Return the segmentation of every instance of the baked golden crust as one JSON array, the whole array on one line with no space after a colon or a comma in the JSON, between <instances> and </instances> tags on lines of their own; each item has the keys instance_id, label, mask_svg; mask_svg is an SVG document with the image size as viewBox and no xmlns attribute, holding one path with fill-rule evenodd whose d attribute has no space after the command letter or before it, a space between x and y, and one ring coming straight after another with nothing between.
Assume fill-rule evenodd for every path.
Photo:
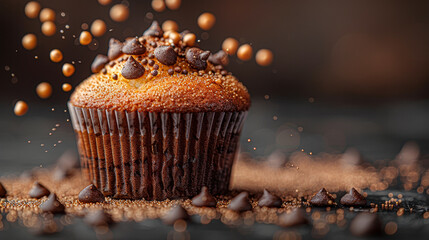
<instances>
[{"instance_id":1,"label":"baked golden crust","mask_svg":"<svg viewBox=\"0 0 429 240\"><path fill-rule=\"evenodd\" d=\"M250 97L245 86L229 73L209 63L205 70L199 70L193 69L183 56L178 56L175 64L170 66L161 63L153 56L154 46L148 43L156 41L157 46L170 44L158 38L148 36L139 38L147 50L144 54L138 55L124 55L108 63L101 72L94 74L82 82L75 90L70 99L71 103L77 107L95 108L102 109L136 111L163 112L209 112L232 111L247 111L250 105ZM131 56L140 63L144 59L155 61L150 64L142 64L145 69L144 73L141 77L134 79L128 79L121 75L121 71L129 56ZM171 73L179 67L180 72Z\"/></svg>"}]
</instances>

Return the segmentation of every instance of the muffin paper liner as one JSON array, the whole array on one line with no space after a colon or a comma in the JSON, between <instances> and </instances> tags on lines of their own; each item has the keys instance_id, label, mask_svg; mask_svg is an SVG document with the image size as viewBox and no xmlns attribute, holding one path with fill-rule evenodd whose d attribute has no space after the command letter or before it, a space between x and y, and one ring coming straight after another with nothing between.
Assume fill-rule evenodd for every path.
<instances>
[{"instance_id":1,"label":"muffin paper liner","mask_svg":"<svg viewBox=\"0 0 429 240\"><path fill-rule=\"evenodd\" d=\"M74 107L70 102L68 105L74 130L75 130L83 175L99 188L107 196L111 196L115 198L124 198L156 200L190 197L197 195L203 186L207 186L212 194L224 194L229 187L231 169L237 152L240 135L247 112L208 112L186 113L134 112Z\"/></svg>"}]
</instances>

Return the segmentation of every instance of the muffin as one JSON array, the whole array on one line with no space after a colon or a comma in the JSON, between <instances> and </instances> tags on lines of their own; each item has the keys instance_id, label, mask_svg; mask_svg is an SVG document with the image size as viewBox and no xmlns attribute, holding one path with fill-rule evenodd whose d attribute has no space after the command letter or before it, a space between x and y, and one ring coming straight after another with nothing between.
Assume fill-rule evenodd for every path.
<instances>
[{"instance_id":1,"label":"muffin","mask_svg":"<svg viewBox=\"0 0 429 240\"><path fill-rule=\"evenodd\" d=\"M246 88L223 67L228 61L228 55L221 51L215 54L200 49L188 41L182 40L186 32L180 34L174 33L164 34L155 21L142 37L127 38L124 43L111 38L107 56L97 55L91 67L94 74L82 82L75 90L68 103L73 127L76 133L83 174L107 196L118 198L157 200L192 197L196 195L203 186L207 187L212 194L223 194L228 190L231 170L238 148L239 138L250 104L250 98Z\"/></svg>"}]
</instances>

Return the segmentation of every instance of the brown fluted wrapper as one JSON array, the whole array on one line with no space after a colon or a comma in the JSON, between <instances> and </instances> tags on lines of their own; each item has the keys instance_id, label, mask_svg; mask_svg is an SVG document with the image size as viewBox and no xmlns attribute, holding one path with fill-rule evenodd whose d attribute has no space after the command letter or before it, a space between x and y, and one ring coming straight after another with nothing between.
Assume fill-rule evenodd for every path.
<instances>
[{"instance_id":1,"label":"brown fluted wrapper","mask_svg":"<svg viewBox=\"0 0 429 240\"><path fill-rule=\"evenodd\" d=\"M203 186L207 186L212 194L222 194L228 191L232 166L238 148L239 138L247 112L213 112L179 113L132 112L83 108L75 107L69 103L69 109L80 155L83 174L107 196L122 198L157 200L191 197L197 195Z\"/></svg>"}]
</instances>

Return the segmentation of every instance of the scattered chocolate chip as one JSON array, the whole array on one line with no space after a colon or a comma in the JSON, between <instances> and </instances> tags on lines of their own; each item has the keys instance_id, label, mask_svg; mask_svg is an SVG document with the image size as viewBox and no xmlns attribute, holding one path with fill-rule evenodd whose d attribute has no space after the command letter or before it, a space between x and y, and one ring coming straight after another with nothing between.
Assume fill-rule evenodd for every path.
<instances>
[{"instance_id":1,"label":"scattered chocolate chip","mask_svg":"<svg viewBox=\"0 0 429 240\"><path fill-rule=\"evenodd\" d=\"M377 214L373 213L360 213L351 221L350 226L350 230L353 235L360 236L365 236L380 235L382 232L382 224Z\"/></svg>"},{"instance_id":2,"label":"scattered chocolate chip","mask_svg":"<svg viewBox=\"0 0 429 240\"><path fill-rule=\"evenodd\" d=\"M157 47L157 43L153 41L152 41L149 43L151 47L156 48Z\"/></svg>"},{"instance_id":3,"label":"scattered chocolate chip","mask_svg":"<svg viewBox=\"0 0 429 240\"><path fill-rule=\"evenodd\" d=\"M263 194L259 200L258 206L263 207L274 207L278 208L282 206L282 202L281 198L277 196L272 194L265 189L264 190Z\"/></svg>"},{"instance_id":4,"label":"scattered chocolate chip","mask_svg":"<svg viewBox=\"0 0 429 240\"><path fill-rule=\"evenodd\" d=\"M310 203L315 206L325 206L332 205L334 202L334 198L327 192L325 188L322 188L316 195L311 198Z\"/></svg>"},{"instance_id":5,"label":"scattered chocolate chip","mask_svg":"<svg viewBox=\"0 0 429 240\"><path fill-rule=\"evenodd\" d=\"M146 65L148 62L148 60L146 59L144 59L140 62L144 65Z\"/></svg>"},{"instance_id":6,"label":"scattered chocolate chip","mask_svg":"<svg viewBox=\"0 0 429 240\"><path fill-rule=\"evenodd\" d=\"M65 213L65 208L63 204L59 201L56 194L55 193L51 193L46 201L40 205L40 207L43 212L47 212L55 214L58 214Z\"/></svg>"},{"instance_id":7,"label":"scattered chocolate chip","mask_svg":"<svg viewBox=\"0 0 429 240\"><path fill-rule=\"evenodd\" d=\"M109 41L109 43L108 56L109 60L113 60L117 58L123 54L122 51L123 44L120 41L113 38L112 37Z\"/></svg>"},{"instance_id":8,"label":"scattered chocolate chip","mask_svg":"<svg viewBox=\"0 0 429 240\"><path fill-rule=\"evenodd\" d=\"M149 53L148 56L148 58L153 59L155 56L155 54L153 53Z\"/></svg>"},{"instance_id":9,"label":"scattered chocolate chip","mask_svg":"<svg viewBox=\"0 0 429 240\"><path fill-rule=\"evenodd\" d=\"M173 75L174 74L174 70L170 68L170 70L169 68L167 72L169 75Z\"/></svg>"},{"instance_id":10,"label":"scattered chocolate chip","mask_svg":"<svg viewBox=\"0 0 429 240\"><path fill-rule=\"evenodd\" d=\"M4 187L0 181L0 198L5 198L7 194L7 191Z\"/></svg>"},{"instance_id":11,"label":"scattered chocolate chip","mask_svg":"<svg viewBox=\"0 0 429 240\"><path fill-rule=\"evenodd\" d=\"M100 72L109 61L108 57L104 56L105 55L98 54L95 58L91 66L91 69L93 73L97 73Z\"/></svg>"},{"instance_id":12,"label":"scattered chocolate chip","mask_svg":"<svg viewBox=\"0 0 429 240\"><path fill-rule=\"evenodd\" d=\"M301 208L295 208L289 213L282 213L279 217L279 225L283 227L291 227L309 224L309 222L305 214L305 211Z\"/></svg>"},{"instance_id":13,"label":"scattered chocolate chip","mask_svg":"<svg viewBox=\"0 0 429 240\"><path fill-rule=\"evenodd\" d=\"M84 221L88 224L95 227L107 227L112 224L114 223L114 222L111 215L107 213L102 209L98 209L98 210L89 213L85 216Z\"/></svg>"},{"instance_id":14,"label":"scattered chocolate chip","mask_svg":"<svg viewBox=\"0 0 429 240\"><path fill-rule=\"evenodd\" d=\"M104 68L101 70L102 74L106 74L107 72L106 68Z\"/></svg>"},{"instance_id":15,"label":"scattered chocolate chip","mask_svg":"<svg viewBox=\"0 0 429 240\"><path fill-rule=\"evenodd\" d=\"M79 161L77 155L74 151L66 151L65 153L61 155L57 162L53 175L54 180L59 181L61 181L73 175L74 173L78 171L79 165Z\"/></svg>"},{"instance_id":16,"label":"scattered chocolate chip","mask_svg":"<svg viewBox=\"0 0 429 240\"><path fill-rule=\"evenodd\" d=\"M186 75L187 73L188 75L188 72L185 68L183 71L182 69L182 74Z\"/></svg>"},{"instance_id":17,"label":"scattered chocolate chip","mask_svg":"<svg viewBox=\"0 0 429 240\"><path fill-rule=\"evenodd\" d=\"M109 63L109 66L112 67L116 65L116 62L113 62L113 61Z\"/></svg>"},{"instance_id":18,"label":"scattered chocolate chip","mask_svg":"<svg viewBox=\"0 0 429 240\"><path fill-rule=\"evenodd\" d=\"M340 202L342 205L351 206L365 206L366 204L366 200L355 188L351 188L349 193L345 194L341 199Z\"/></svg>"},{"instance_id":19,"label":"scattered chocolate chip","mask_svg":"<svg viewBox=\"0 0 429 240\"><path fill-rule=\"evenodd\" d=\"M252 206L248 198L248 193L246 192L242 192L233 198L228 206L228 209L235 211L241 212L246 211L252 210Z\"/></svg>"},{"instance_id":20,"label":"scattered chocolate chip","mask_svg":"<svg viewBox=\"0 0 429 240\"><path fill-rule=\"evenodd\" d=\"M228 75L228 71L224 70L223 70L220 72L222 76L224 76Z\"/></svg>"},{"instance_id":21,"label":"scattered chocolate chip","mask_svg":"<svg viewBox=\"0 0 429 240\"><path fill-rule=\"evenodd\" d=\"M149 66L153 66L155 63L155 61L150 59L149 61L148 59L148 64Z\"/></svg>"},{"instance_id":22,"label":"scattered chocolate chip","mask_svg":"<svg viewBox=\"0 0 429 240\"><path fill-rule=\"evenodd\" d=\"M165 65L173 65L176 63L177 59L177 55L173 48L170 46L160 46L155 49L154 54L158 61Z\"/></svg>"},{"instance_id":23,"label":"scattered chocolate chip","mask_svg":"<svg viewBox=\"0 0 429 240\"><path fill-rule=\"evenodd\" d=\"M203 70L206 69L207 65L207 59L208 59L210 55L210 51L204 51L198 48L194 48L196 47L192 48L191 48L186 51L186 59L189 64L194 68L199 70Z\"/></svg>"},{"instance_id":24,"label":"scattered chocolate chip","mask_svg":"<svg viewBox=\"0 0 429 240\"><path fill-rule=\"evenodd\" d=\"M90 185L86 187L79 193L78 198L80 202L87 203L91 203L104 202L105 200L104 196L95 185L91 184Z\"/></svg>"},{"instance_id":25,"label":"scattered chocolate chip","mask_svg":"<svg viewBox=\"0 0 429 240\"><path fill-rule=\"evenodd\" d=\"M207 187L203 186L201 190L201 191L202 192L193 198L192 199L192 205L200 207L216 207L217 202L214 198L209 192Z\"/></svg>"},{"instance_id":26,"label":"scattered chocolate chip","mask_svg":"<svg viewBox=\"0 0 429 240\"><path fill-rule=\"evenodd\" d=\"M157 70L153 70L152 72L151 70L151 75L154 76L155 76L159 73L158 72Z\"/></svg>"},{"instance_id":27,"label":"scattered chocolate chip","mask_svg":"<svg viewBox=\"0 0 429 240\"><path fill-rule=\"evenodd\" d=\"M175 72L180 73L181 72L181 68L179 67L175 67L174 70Z\"/></svg>"},{"instance_id":28,"label":"scattered chocolate chip","mask_svg":"<svg viewBox=\"0 0 429 240\"><path fill-rule=\"evenodd\" d=\"M152 67L156 70L160 69L159 68L159 65L157 64L156 64Z\"/></svg>"},{"instance_id":29,"label":"scattered chocolate chip","mask_svg":"<svg viewBox=\"0 0 429 240\"><path fill-rule=\"evenodd\" d=\"M118 80L118 75L117 74L113 74L112 77L113 80Z\"/></svg>"},{"instance_id":30,"label":"scattered chocolate chip","mask_svg":"<svg viewBox=\"0 0 429 240\"><path fill-rule=\"evenodd\" d=\"M146 52L146 48L135 38L133 38L133 39L126 42L122 48L122 52L126 54L133 55L138 55L142 54Z\"/></svg>"},{"instance_id":31,"label":"scattered chocolate chip","mask_svg":"<svg viewBox=\"0 0 429 240\"><path fill-rule=\"evenodd\" d=\"M190 217L187 212L182 206L178 205L177 205L173 207L162 219L165 224L172 225L177 221L180 220L188 221L190 218Z\"/></svg>"},{"instance_id":32,"label":"scattered chocolate chip","mask_svg":"<svg viewBox=\"0 0 429 240\"><path fill-rule=\"evenodd\" d=\"M214 54L211 54L209 58L208 57L208 61L215 65L220 65L224 66L228 65L229 61L228 54L222 50L221 50Z\"/></svg>"},{"instance_id":33,"label":"scattered chocolate chip","mask_svg":"<svg viewBox=\"0 0 429 240\"><path fill-rule=\"evenodd\" d=\"M163 32L158 22L157 21L153 21L151 25L143 34L143 36L148 36L161 37L163 34Z\"/></svg>"},{"instance_id":34,"label":"scattered chocolate chip","mask_svg":"<svg viewBox=\"0 0 429 240\"><path fill-rule=\"evenodd\" d=\"M143 75L145 71L144 67L131 56L130 56L124 65L121 71L122 76L128 79L135 79L140 77Z\"/></svg>"},{"instance_id":35,"label":"scattered chocolate chip","mask_svg":"<svg viewBox=\"0 0 429 240\"><path fill-rule=\"evenodd\" d=\"M47 188L38 182L36 181L33 185L32 189L30 190L29 195L32 199L33 198L39 199L45 196L49 196L50 192Z\"/></svg>"}]
</instances>

